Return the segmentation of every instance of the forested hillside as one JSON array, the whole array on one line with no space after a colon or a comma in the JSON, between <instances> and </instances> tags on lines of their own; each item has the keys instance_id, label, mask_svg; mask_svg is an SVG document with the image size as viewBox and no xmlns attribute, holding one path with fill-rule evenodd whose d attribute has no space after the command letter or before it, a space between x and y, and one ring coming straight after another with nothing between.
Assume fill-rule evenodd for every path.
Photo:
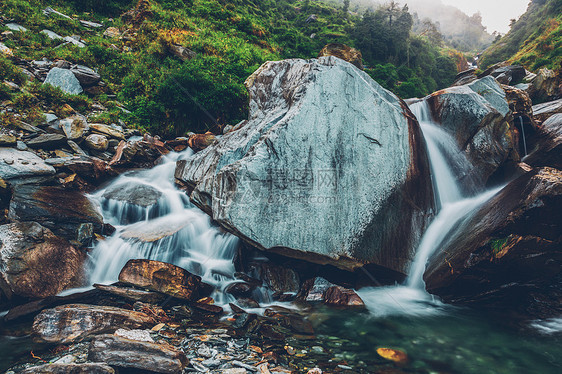
<instances>
[{"instance_id":1,"label":"forested hillside","mask_svg":"<svg viewBox=\"0 0 562 374\"><path fill-rule=\"evenodd\" d=\"M219 130L223 125L235 123L246 117L247 95L243 81L265 61L289 58L314 58L326 43L344 43L360 49L363 54L367 72L383 85L403 97L422 96L451 83L456 73L455 63L425 36L412 36L414 19L407 7L390 6L360 14L349 14L349 4L336 5L319 1L269 0L261 1L227 0L117 0L107 1L79 0L73 1L5 0L0 5L0 10L4 23L15 22L27 28L29 32L15 32L2 42L13 51L14 58L27 60L58 59L95 68L107 85L104 90L88 97L67 97L56 90L49 90L37 83L30 83L25 92L14 94L3 88L3 99L9 99L21 113L28 113L30 121L49 103L90 105L93 98L111 109L112 114L96 120L110 123L120 118L128 124L161 134L179 135L189 131ZM46 29L65 37L75 35L85 43L83 48L72 43L62 44L41 32ZM10 59L2 57L2 81L15 72ZM98 29L86 27L80 20L94 21L104 26ZM69 17L43 14L48 6ZM26 77L14 77L23 84ZM110 27L115 28L111 33L103 31ZM4 25L0 31L9 31Z\"/></svg>"},{"instance_id":2,"label":"forested hillside","mask_svg":"<svg viewBox=\"0 0 562 374\"><path fill-rule=\"evenodd\" d=\"M533 0L529 5L527 12L517 20L512 20L511 29L505 36L495 42L483 55L479 64L481 68L485 68L497 62L508 60L513 63L523 64L528 70L536 70L543 67L558 70L562 61L562 0Z\"/></svg>"}]
</instances>

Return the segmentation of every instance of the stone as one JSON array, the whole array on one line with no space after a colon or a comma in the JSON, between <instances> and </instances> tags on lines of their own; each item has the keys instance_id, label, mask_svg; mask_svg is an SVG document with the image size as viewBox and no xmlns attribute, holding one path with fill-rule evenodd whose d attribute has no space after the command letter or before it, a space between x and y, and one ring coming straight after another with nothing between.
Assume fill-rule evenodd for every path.
<instances>
[{"instance_id":1,"label":"stone","mask_svg":"<svg viewBox=\"0 0 562 374\"><path fill-rule=\"evenodd\" d=\"M190 220L174 220L173 217L163 217L149 221L150 224L143 222L128 227L121 232L120 237L124 239L128 239L144 243L153 243L157 241L170 238L175 241L174 235L191 224ZM124 221L129 222L134 221L129 214Z\"/></svg>"},{"instance_id":2,"label":"stone","mask_svg":"<svg viewBox=\"0 0 562 374\"><path fill-rule=\"evenodd\" d=\"M108 333L112 333L121 328L137 329L149 326L153 324L153 319L144 313L114 307L79 304L69 304L45 310L35 317L33 324L33 332L43 340L50 343L65 344L84 340L98 334Z\"/></svg>"},{"instance_id":3,"label":"stone","mask_svg":"<svg viewBox=\"0 0 562 374\"><path fill-rule=\"evenodd\" d=\"M234 282L229 285L225 288L224 292L232 295L236 297L240 297L249 296L256 287L257 286L244 282Z\"/></svg>"},{"instance_id":4,"label":"stone","mask_svg":"<svg viewBox=\"0 0 562 374\"><path fill-rule=\"evenodd\" d=\"M468 176L463 175L457 177L472 181L480 188L487 184L489 180L497 170L511 164L517 163L520 158L518 153L517 132L509 123L512 117L506 95L504 91L494 78L488 76L464 86L457 86L438 91L425 98L430 108L433 118L450 134L454 137L459 147L466 155L472 166Z\"/></svg>"},{"instance_id":5,"label":"stone","mask_svg":"<svg viewBox=\"0 0 562 374\"><path fill-rule=\"evenodd\" d=\"M362 55L360 51L354 48L352 48L344 44L336 43L330 43L323 47L323 49L319 52L318 57L333 56L339 58L352 64L358 68L363 69L362 59Z\"/></svg>"},{"instance_id":6,"label":"stone","mask_svg":"<svg viewBox=\"0 0 562 374\"><path fill-rule=\"evenodd\" d=\"M86 46L83 42L83 40L78 36L72 35L74 36L67 36L63 38L67 43L71 43L80 48L85 48Z\"/></svg>"},{"instance_id":7,"label":"stone","mask_svg":"<svg viewBox=\"0 0 562 374\"><path fill-rule=\"evenodd\" d=\"M538 71L536 77L529 82L533 85L534 91L531 96L533 100L539 99L540 100L548 100L554 98L558 94L560 94L559 89L559 79L554 71L546 68L543 68Z\"/></svg>"},{"instance_id":8,"label":"stone","mask_svg":"<svg viewBox=\"0 0 562 374\"><path fill-rule=\"evenodd\" d=\"M43 84L50 84L54 86L59 88L66 93L76 95L82 93L83 89L75 75L69 70L54 67L50 70Z\"/></svg>"},{"instance_id":9,"label":"stone","mask_svg":"<svg viewBox=\"0 0 562 374\"><path fill-rule=\"evenodd\" d=\"M107 150L109 145L107 137L103 135L96 134L92 134L85 138L85 145L90 149L97 151L103 151Z\"/></svg>"},{"instance_id":10,"label":"stone","mask_svg":"<svg viewBox=\"0 0 562 374\"><path fill-rule=\"evenodd\" d=\"M30 298L42 298L55 295L68 288L79 285L79 281L83 275L83 267L85 259L85 255L70 245L67 241L56 236L48 229L35 222L19 222L0 226L0 287L6 297L11 298L15 296Z\"/></svg>"},{"instance_id":11,"label":"stone","mask_svg":"<svg viewBox=\"0 0 562 374\"><path fill-rule=\"evenodd\" d=\"M80 147L77 143L71 140L68 140L67 143L74 153L80 156L87 156L87 153L83 150Z\"/></svg>"},{"instance_id":12,"label":"stone","mask_svg":"<svg viewBox=\"0 0 562 374\"><path fill-rule=\"evenodd\" d=\"M510 65L506 62L501 62L490 67L478 76L479 79L485 77L489 75L497 79L499 83L507 85L513 85L519 83L527 76L527 72L523 66L517 65Z\"/></svg>"},{"instance_id":13,"label":"stone","mask_svg":"<svg viewBox=\"0 0 562 374\"><path fill-rule=\"evenodd\" d=\"M44 133L44 131L40 129L39 128L26 123L18 120L14 122L14 125L18 128L24 131L31 133Z\"/></svg>"},{"instance_id":14,"label":"stone","mask_svg":"<svg viewBox=\"0 0 562 374\"><path fill-rule=\"evenodd\" d=\"M121 35L121 33L118 28L114 27L109 27L104 31L103 36L107 38L115 39L120 37Z\"/></svg>"},{"instance_id":15,"label":"stone","mask_svg":"<svg viewBox=\"0 0 562 374\"><path fill-rule=\"evenodd\" d=\"M275 293L297 293L300 288L300 282L299 275L291 268L275 265L269 262L265 263L259 263L255 265L255 271L259 279L262 280L265 285Z\"/></svg>"},{"instance_id":16,"label":"stone","mask_svg":"<svg viewBox=\"0 0 562 374\"><path fill-rule=\"evenodd\" d=\"M535 105L532 108L535 120L541 123L548 119L551 116L558 113L562 113L562 98L557 100L543 103Z\"/></svg>"},{"instance_id":17,"label":"stone","mask_svg":"<svg viewBox=\"0 0 562 374\"><path fill-rule=\"evenodd\" d=\"M19 372L21 374L115 374L115 370L110 366L103 363L83 363L79 364L69 363L51 363L32 367Z\"/></svg>"},{"instance_id":18,"label":"stone","mask_svg":"<svg viewBox=\"0 0 562 374\"><path fill-rule=\"evenodd\" d=\"M145 184L131 182L126 184L117 184L109 188L103 193L101 204L104 209L108 209L117 202L122 205L121 221L127 224L146 220L146 218L155 218L164 215L169 212L169 207L164 204L159 204L162 197L162 192L152 186ZM145 228L140 229L145 231Z\"/></svg>"},{"instance_id":19,"label":"stone","mask_svg":"<svg viewBox=\"0 0 562 374\"><path fill-rule=\"evenodd\" d=\"M189 137L188 142L188 146L197 152L202 150L206 148L212 144L216 141L216 136L210 132L203 134L194 134Z\"/></svg>"},{"instance_id":20,"label":"stone","mask_svg":"<svg viewBox=\"0 0 562 374\"><path fill-rule=\"evenodd\" d=\"M264 63L246 82L250 95L250 118L234 131L224 135L210 146L186 160L178 162L175 177L190 193L191 200L224 228L259 249L322 264L329 263L347 270L373 263L402 272L406 271L433 206L433 196L425 147L419 126L406 104L351 64L332 56L311 60L298 59Z\"/></svg>"},{"instance_id":21,"label":"stone","mask_svg":"<svg viewBox=\"0 0 562 374\"><path fill-rule=\"evenodd\" d=\"M15 186L9 208L9 218L18 221L36 221L52 230L58 235L71 241L75 241L80 244L88 244L94 232L102 233L103 220L95 204L81 192L58 186L45 186L29 184ZM85 230L92 233L88 239L82 237Z\"/></svg>"},{"instance_id":22,"label":"stone","mask_svg":"<svg viewBox=\"0 0 562 374\"><path fill-rule=\"evenodd\" d=\"M546 167L532 170L514 180L475 212L453 232L441 246L440 251L430 259L424 278L429 292L450 301L498 310L508 310L512 313L518 312L523 314L525 319L558 316L562 292L559 281L562 271L562 171Z\"/></svg>"},{"instance_id":23,"label":"stone","mask_svg":"<svg viewBox=\"0 0 562 374\"><path fill-rule=\"evenodd\" d=\"M147 342L142 342L111 335L102 335L95 338L91 343L89 348L88 359L95 362L102 362L114 366L143 370L148 370L152 372L171 374L181 373L189 362L184 353L168 344L159 344Z\"/></svg>"},{"instance_id":24,"label":"stone","mask_svg":"<svg viewBox=\"0 0 562 374\"><path fill-rule=\"evenodd\" d=\"M13 56L13 51L8 47L4 44L0 42L0 53L6 56Z\"/></svg>"},{"instance_id":25,"label":"stone","mask_svg":"<svg viewBox=\"0 0 562 374\"><path fill-rule=\"evenodd\" d=\"M364 303L360 297L352 290L333 284L325 279L320 277L316 277L305 281L298 296L299 300L310 302L322 302L328 305L343 307L364 307Z\"/></svg>"},{"instance_id":26,"label":"stone","mask_svg":"<svg viewBox=\"0 0 562 374\"><path fill-rule=\"evenodd\" d=\"M28 177L51 175L55 174L55 169L51 166L47 165L42 159L33 153L25 151L22 151L11 148L4 148L0 147L0 178L7 180L18 179Z\"/></svg>"},{"instance_id":27,"label":"stone","mask_svg":"<svg viewBox=\"0 0 562 374\"><path fill-rule=\"evenodd\" d=\"M151 303L156 304L164 301L164 295L154 292L147 291L124 287L110 286L98 284L93 284L95 288L114 295L131 300L136 301L141 301L147 303Z\"/></svg>"},{"instance_id":28,"label":"stone","mask_svg":"<svg viewBox=\"0 0 562 374\"><path fill-rule=\"evenodd\" d=\"M183 61L187 61L192 59L196 57L197 56L196 52L193 51L188 48L175 44L171 44L169 48L173 55L174 55L179 58Z\"/></svg>"},{"instance_id":29,"label":"stone","mask_svg":"<svg viewBox=\"0 0 562 374\"><path fill-rule=\"evenodd\" d=\"M52 31L45 29L40 32L45 35L50 39L53 40L63 40L64 38L56 33Z\"/></svg>"},{"instance_id":30,"label":"stone","mask_svg":"<svg viewBox=\"0 0 562 374\"><path fill-rule=\"evenodd\" d=\"M97 72L90 68L82 65L74 65L69 69L75 76L79 82L82 87L86 87L94 85L100 82L101 76Z\"/></svg>"},{"instance_id":31,"label":"stone","mask_svg":"<svg viewBox=\"0 0 562 374\"><path fill-rule=\"evenodd\" d=\"M90 126L93 132L94 132L117 139L121 140L125 140L122 127L115 125L95 124L91 124Z\"/></svg>"},{"instance_id":32,"label":"stone","mask_svg":"<svg viewBox=\"0 0 562 374\"><path fill-rule=\"evenodd\" d=\"M77 114L70 117L68 117L59 121L60 126L65 134L67 139L74 141L79 141L83 139L86 135L89 132L90 128L85 117Z\"/></svg>"},{"instance_id":33,"label":"stone","mask_svg":"<svg viewBox=\"0 0 562 374\"><path fill-rule=\"evenodd\" d=\"M0 134L0 147L12 146L16 145L17 141L17 139L14 135L6 134Z\"/></svg>"},{"instance_id":34,"label":"stone","mask_svg":"<svg viewBox=\"0 0 562 374\"><path fill-rule=\"evenodd\" d=\"M128 339L138 341L155 343L151 336L150 334L150 330L141 330L135 329L133 330L119 329L113 334L116 336L122 337Z\"/></svg>"},{"instance_id":35,"label":"stone","mask_svg":"<svg viewBox=\"0 0 562 374\"><path fill-rule=\"evenodd\" d=\"M71 20L72 20L72 18L62 13L55 10L51 7L47 7L42 11L45 16L49 17L53 15L57 15L64 18Z\"/></svg>"},{"instance_id":36,"label":"stone","mask_svg":"<svg viewBox=\"0 0 562 374\"><path fill-rule=\"evenodd\" d=\"M530 97L528 93L512 86L502 85L502 88L506 94L506 98L513 117L515 119L519 117L523 117L533 123L533 127L537 127L534 123L533 108L532 102Z\"/></svg>"},{"instance_id":37,"label":"stone","mask_svg":"<svg viewBox=\"0 0 562 374\"><path fill-rule=\"evenodd\" d=\"M553 167L559 170L562 170L562 113L557 113L548 118L533 136L528 139L528 144L529 154L525 159L526 163L534 167L539 167L548 166Z\"/></svg>"},{"instance_id":38,"label":"stone","mask_svg":"<svg viewBox=\"0 0 562 374\"><path fill-rule=\"evenodd\" d=\"M89 21L81 20L79 21L82 26L89 28L102 28L103 26L103 24L98 23Z\"/></svg>"},{"instance_id":39,"label":"stone","mask_svg":"<svg viewBox=\"0 0 562 374\"><path fill-rule=\"evenodd\" d=\"M477 79L476 73L477 69L476 68L473 68L460 72L456 75L455 80L452 86L460 86L465 85L471 83Z\"/></svg>"},{"instance_id":40,"label":"stone","mask_svg":"<svg viewBox=\"0 0 562 374\"><path fill-rule=\"evenodd\" d=\"M5 26L6 27L11 30L13 31L20 32L26 32L29 30L24 27L16 23L6 23Z\"/></svg>"},{"instance_id":41,"label":"stone","mask_svg":"<svg viewBox=\"0 0 562 374\"><path fill-rule=\"evenodd\" d=\"M119 274L119 281L128 284L138 287L160 292L181 299L190 300L196 295L201 279L200 277L192 274L186 270L174 265L158 261L144 260L129 260Z\"/></svg>"}]
</instances>

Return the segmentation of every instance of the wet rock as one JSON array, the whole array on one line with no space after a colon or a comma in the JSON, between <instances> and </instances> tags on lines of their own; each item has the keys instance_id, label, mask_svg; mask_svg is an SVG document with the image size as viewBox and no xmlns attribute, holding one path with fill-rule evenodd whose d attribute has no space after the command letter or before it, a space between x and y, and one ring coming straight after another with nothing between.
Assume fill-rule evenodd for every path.
<instances>
[{"instance_id":1,"label":"wet rock","mask_svg":"<svg viewBox=\"0 0 562 374\"><path fill-rule=\"evenodd\" d=\"M477 80L477 77L475 73L477 69L476 68L472 68L458 73L452 86L460 86L465 85L471 83L476 80Z\"/></svg>"},{"instance_id":2,"label":"wet rock","mask_svg":"<svg viewBox=\"0 0 562 374\"><path fill-rule=\"evenodd\" d=\"M360 51L356 49L343 44L337 43L330 43L323 47L323 48L319 53L318 57L328 56L332 56L336 57L353 64L359 69L363 69L362 59L362 55Z\"/></svg>"},{"instance_id":3,"label":"wet rock","mask_svg":"<svg viewBox=\"0 0 562 374\"><path fill-rule=\"evenodd\" d=\"M535 78L530 81L533 87L533 91L531 92L531 96L533 100L548 100L554 98L559 94L559 79L554 71L546 68L541 68L538 72Z\"/></svg>"},{"instance_id":4,"label":"wet rock","mask_svg":"<svg viewBox=\"0 0 562 374\"><path fill-rule=\"evenodd\" d=\"M158 303L164 301L164 296L159 293L147 291L124 287L110 286L102 285L98 284L94 284L95 288L112 294L120 297L135 301L141 301L147 303Z\"/></svg>"},{"instance_id":5,"label":"wet rock","mask_svg":"<svg viewBox=\"0 0 562 374\"><path fill-rule=\"evenodd\" d=\"M223 314L223 308L217 305L210 304L198 302L194 303L190 305L196 310L204 314L220 315Z\"/></svg>"},{"instance_id":6,"label":"wet rock","mask_svg":"<svg viewBox=\"0 0 562 374\"><path fill-rule=\"evenodd\" d=\"M82 65L74 65L69 69L75 76L79 82L82 87L86 87L94 85L100 82L101 76L97 72L90 68Z\"/></svg>"},{"instance_id":7,"label":"wet rock","mask_svg":"<svg viewBox=\"0 0 562 374\"><path fill-rule=\"evenodd\" d=\"M14 295L30 298L42 298L55 295L72 286L78 286L83 274L84 254L72 247L67 241L56 236L48 229L35 222L24 222L22 223L13 223L0 226L0 287L5 295L10 299Z\"/></svg>"},{"instance_id":8,"label":"wet rock","mask_svg":"<svg viewBox=\"0 0 562 374\"><path fill-rule=\"evenodd\" d=\"M38 149L53 149L61 146L66 143L66 138L64 135L56 134L41 134L41 135L26 141L26 145L31 148Z\"/></svg>"},{"instance_id":9,"label":"wet rock","mask_svg":"<svg viewBox=\"0 0 562 374\"><path fill-rule=\"evenodd\" d=\"M94 132L113 138L121 140L124 140L125 138L123 133L123 129L119 126L115 125L95 124L91 124L90 126L93 132Z\"/></svg>"},{"instance_id":10,"label":"wet rock","mask_svg":"<svg viewBox=\"0 0 562 374\"><path fill-rule=\"evenodd\" d=\"M213 144L187 160L179 162L175 176L190 192L192 201L226 229L260 249L323 264L330 263L345 269L351 269L366 263L374 263L400 271L405 271L433 204L433 196L426 153L418 123L404 103L351 64L334 57L323 57L317 60L288 60L263 64L246 82L250 95L250 119L237 130L224 135Z\"/></svg>"},{"instance_id":11,"label":"wet rock","mask_svg":"<svg viewBox=\"0 0 562 374\"><path fill-rule=\"evenodd\" d=\"M242 297L250 295L252 292L256 287L257 286L244 282L236 282L229 285L225 288L224 292L232 295L236 297Z\"/></svg>"},{"instance_id":12,"label":"wet rock","mask_svg":"<svg viewBox=\"0 0 562 374\"><path fill-rule=\"evenodd\" d=\"M50 84L61 89L63 91L69 94L77 95L83 92L83 90L78 79L76 77L70 70L58 68L52 68L49 72L43 84Z\"/></svg>"},{"instance_id":13,"label":"wet rock","mask_svg":"<svg viewBox=\"0 0 562 374\"><path fill-rule=\"evenodd\" d=\"M529 96L526 92L511 86L503 85L502 84L502 88L506 94L506 98L514 119L518 117L524 117L532 122L535 127L533 116L532 102Z\"/></svg>"},{"instance_id":14,"label":"wet rock","mask_svg":"<svg viewBox=\"0 0 562 374\"><path fill-rule=\"evenodd\" d=\"M144 313L119 308L104 306L97 306L81 304L71 304L56 307L56 308L45 310L35 317L33 325L33 330L42 340L52 343L65 344L83 340L92 336L105 333L113 332L120 328L136 329L150 326L153 322L153 319Z\"/></svg>"},{"instance_id":15,"label":"wet rock","mask_svg":"<svg viewBox=\"0 0 562 374\"><path fill-rule=\"evenodd\" d=\"M124 239L128 239L144 243L152 243L169 238L175 240L174 235L190 225L191 221L181 220L174 220L169 217L164 217L148 222L150 223L143 222L130 226L121 232L120 237Z\"/></svg>"},{"instance_id":16,"label":"wet rock","mask_svg":"<svg viewBox=\"0 0 562 374\"><path fill-rule=\"evenodd\" d=\"M15 136L14 135L4 134L0 134L0 147L11 146L17 145L16 144L17 140Z\"/></svg>"},{"instance_id":17,"label":"wet rock","mask_svg":"<svg viewBox=\"0 0 562 374\"><path fill-rule=\"evenodd\" d=\"M328 305L346 307L364 307L364 304L361 298L352 290L333 284L325 279L320 277L315 277L304 282L298 297L299 300L310 302L322 302Z\"/></svg>"},{"instance_id":18,"label":"wet rock","mask_svg":"<svg viewBox=\"0 0 562 374\"><path fill-rule=\"evenodd\" d=\"M434 119L448 132L455 138L460 149L464 151L473 168L469 176L458 176L464 179L476 181L477 185L483 186L497 170L509 164L517 163L520 157L517 151L517 135L515 129L508 124L512 118L505 93L497 82L491 77L486 77L467 85L452 87L436 92L426 98Z\"/></svg>"},{"instance_id":19,"label":"wet rock","mask_svg":"<svg viewBox=\"0 0 562 374\"><path fill-rule=\"evenodd\" d=\"M69 140L68 139L67 143L74 153L79 155L82 156L87 156L87 153L83 150L80 147L76 142Z\"/></svg>"},{"instance_id":20,"label":"wet rock","mask_svg":"<svg viewBox=\"0 0 562 374\"><path fill-rule=\"evenodd\" d=\"M68 139L73 141L78 140L82 140L88 132L90 128L85 117L80 115L74 115L59 121L59 124Z\"/></svg>"},{"instance_id":21,"label":"wet rock","mask_svg":"<svg viewBox=\"0 0 562 374\"><path fill-rule=\"evenodd\" d=\"M144 370L148 370L152 372L174 374L182 372L189 362L184 353L169 345L137 341L111 335L103 335L94 339L91 343L89 349L88 360L102 362L114 366Z\"/></svg>"},{"instance_id":22,"label":"wet rock","mask_svg":"<svg viewBox=\"0 0 562 374\"><path fill-rule=\"evenodd\" d=\"M0 177L5 180L17 179L19 178L41 176L55 174L55 169L51 166L47 165L42 159L33 153L9 148L0 148Z\"/></svg>"},{"instance_id":23,"label":"wet rock","mask_svg":"<svg viewBox=\"0 0 562 374\"><path fill-rule=\"evenodd\" d=\"M485 77L489 75L497 79L499 83L507 85L514 85L521 82L527 74L525 68L519 65L510 65L506 62L501 62L490 67L478 76L479 79Z\"/></svg>"},{"instance_id":24,"label":"wet rock","mask_svg":"<svg viewBox=\"0 0 562 374\"><path fill-rule=\"evenodd\" d=\"M162 196L162 192L161 192L155 188L145 184L128 184L126 185L116 185L115 187L107 189L103 194L103 198L124 202L128 204L136 205L142 207L148 207L156 205Z\"/></svg>"},{"instance_id":25,"label":"wet rock","mask_svg":"<svg viewBox=\"0 0 562 374\"><path fill-rule=\"evenodd\" d=\"M85 140L85 145L90 149L97 151L103 151L107 150L109 145L107 137L103 135L95 134L90 134Z\"/></svg>"},{"instance_id":26,"label":"wet rock","mask_svg":"<svg viewBox=\"0 0 562 374\"><path fill-rule=\"evenodd\" d=\"M174 265L157 261L145 260L129 260L119 274L119 281L139 287L148 289L159 292L182 299L189 300L195 295L200 284L201 278L190 273L186 270Z\"/></svg>"},{"instance_id":27,"label":"wet rock","mask_svg":"<svg viewBox=\"0 0 562 374\"><path fill-rule=\"evenodd\" d=\"M285 293L297 293L300 288L300 280L296 271L288 267L275 265L269 262L253 264L258 277L269 288L276 293L280 294Z\"/></svg>"},{"instance_id":28,"label":"wet rock","mask_svg":"<svg viewBox=\"0 0 562 374\"><path fill-rule=\"evenodd\" d=\"M20 374L115 374L115 370L110 366L103 363L87 363L77 364L69 363L71 364L59 363L50 363L43 365L35 366L21 371Z\"/></svg>"},{"instance_id":29,"label":"wet rock","mask_svg":"<svg viewBox=\"0 0 562 374\"><path fill-rule=\"evenodd\" d=\"M562 99L535 105L532 108L534 117L537 121L541 123L547 120L551 116L558 113L562 113Z\"/></svg>"},{"instance_id":30,"label":"wet rock","mask_svg":"<svg viewBox=\"0 0 562 374\"><path fill-rule=\"evenodd\" d=\"M562 177L562 171L550 168L542 168L531 171L508 184L504 189L475 212L449 236L448 240L440 246L442 251L431 259L424 277L429 291L451 301L513 312L523 312L527 320L532 315L559 315L559 301L562 296L562 290L556 291L562 269Z\"/></svg>"},{"instance_id":31,"label":"wet rock","mask_svg":"<svg viewBox=\"0 0 562 374\"><path fill-rule=\"evenodd\" d=\"M188 142L188 146L197 152L202 150L206 148L212 144L216 141L216 137L212 132L208 132L204 134L194 134L189 137Z\"/></svg>"},{"instance_id":32,"label":"wet rock","mask_svg":"<svg viewBox=\"0 0 562 374\"><path fill-rule=\"evenodd\" d=\"M20 221L36 221L49 228L58 235L78 244L87 244L91 238L93 231L100 233L103 225L103 220L95 205L80 191L72 190L57 186L42 186L30 184L15 186L9 209L9 219ZM89 238L84 238L84 232L92 233Z\"/></svg>"},{"instance_id":33,"label":"wet rock","mask_svg":"<svg viewBox=\"0 0 562 374\"><path fill-rule=\"evenodd\" d=\"M557 113L547 119L534 135L529 140L529 155L525 158L525 162L530 165L536 167L548 166L553 167L559 170L562 170L562 113Z\"/></svg>"}]
</instances>

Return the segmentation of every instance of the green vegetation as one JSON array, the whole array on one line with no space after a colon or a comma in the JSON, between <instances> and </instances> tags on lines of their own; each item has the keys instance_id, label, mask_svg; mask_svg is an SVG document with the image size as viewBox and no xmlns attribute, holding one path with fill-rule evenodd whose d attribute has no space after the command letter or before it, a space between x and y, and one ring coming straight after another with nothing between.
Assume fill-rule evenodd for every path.
<instances>
[{"instance_id":1,"label":"green vegetation","mask_svg":"<svg viewBox=\"0 0 562 374\"><path fill-rule=\"evenodd\" d=\"M359 48L363 53L367 72L384 86L402 97L422 96L451 83L456 73L455 61L426 38L412 35L413 19L407 8L389 7L354 15L342 9L349 4L335 5L329 2L288 0L153 0L149 1L115 0L106 1L82 0L69 1L5 0L0 5L0 11L5 18L13 19L31 31L24 33L17 32L4 43L13 50L15 57L30 60L61 59L95 68L107 84L106 92L89 96L111 110L95 119L107 123L120 119L129 125L166 136L182 135L189 131L219 131L225 124L233 124L247 117L247 95L243 81L265 61L289 58L314 58L327 43L343 43ZM10 99L20 108L26 103L47 109L52 104L57 112L66 104L83 107L90 105L85 96L75 100L54 90L48 94L37 84L33 84L22 93L11 94L3 87L0 95ZM124 35L120 38L102 38L102 32L85 28L79 23L80 19L104 23L105 27L117 27ZM45 28L63 36L80 35L88 47L82 48L69 44L63 46L39 32ZM48 6L70 16L72 20L58 16L47 17L41 11ZM196 57L188 60L178 57L177 48L186 48L196 53ZM0 72L12 69L10 61L4 58L0 63ZM128 12L129 17L120 15L136 7L138 12ZM120 111L121 104L129 111Z\"/></svg>"},{"instance_id":2,"label":"green vegetation","mask_svg":"<svg viewBox=\"0 0 562 374\"><path fill-rule=\"evenodd\" d=\"M480 60L480 67L485 68L497 62L508 60L513 63L519 63L531 70L535 70L544 67L556 70L560 69L562 61L562 0L533 0L526 13L517 20L512 20L511 29L505 36L495 42L482 56Z\"/></svg>"},{"instance_id":3,"label":"green vegetation","mask_svg":"<svg viewBox=\"0 0 562 374\"><path fill-rule=\"evenodd\" d=\"M491 249L494 256L501 252L508 241L510 237L506 237L504 238L499 238L490 240L489 244Z\"/></svg>"}]
</instances>

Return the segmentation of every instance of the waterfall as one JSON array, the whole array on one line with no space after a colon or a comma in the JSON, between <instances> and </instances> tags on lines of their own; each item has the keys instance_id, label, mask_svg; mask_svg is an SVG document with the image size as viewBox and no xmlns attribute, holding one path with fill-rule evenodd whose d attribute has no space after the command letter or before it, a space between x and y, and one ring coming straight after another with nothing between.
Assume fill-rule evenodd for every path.
<instances>
[{"instance_id":1,"label":"waterfall","mask_svg":"<svg viewBox=\"0 0 562 374\"><path fill-rule=\"evenodd\" d=\"M523 118L521 115L519 118L521 131L523 139L524 151L524 155L526 156L528 155L527 148L525 132L524 127Z\"/></svg>"},{"instance_id":2,"label":"waterfall","mask_svg":"<svg viewBox=\"0 0 562 374\"><path fill-rule=\"evenodd\" d=\"M129 259L149 259L172 263L202 277L203 281L216 287L215 298L219 304L234 300L222 292L227 285L235 281L233 260L238 240L235 236L222 232L211 224L209 216L204 213L190 203L185 193L177 189L174 183L174 172L177 160L188 157L192 154L190 150L180 153L173 153L165 156L160 164L152 169L130 172L119 177L103 189L90 196L100 207L105 221L113 225L117 230L112 236L98 242L89 259L89 270L90 284L116 282L120 271Z\"/></svg>"},{"instance_id":3,"label":"waterfall","mask_svg":"<svg viewBox=\"0 0 562 374\"><path fill-rule=\"evenodd\" d=\"M438 213L422 237L404 285L389 287L382 287L362 289L359 293L369 310L374 314L380 316L395 314L422 315L441 312L442 304L431 295L426 292L423 277L428 260L440 247L447 238L452 230L456 227L474 211L497 193L499 189L489 190L475 196L464 196L456 175L464 175L472 167L463 152L459 149L455 140L445 131L432 121L429 106L425 100L412 105L411 110L418 119L427 147Z\"/></svg>"}]
</instances>

